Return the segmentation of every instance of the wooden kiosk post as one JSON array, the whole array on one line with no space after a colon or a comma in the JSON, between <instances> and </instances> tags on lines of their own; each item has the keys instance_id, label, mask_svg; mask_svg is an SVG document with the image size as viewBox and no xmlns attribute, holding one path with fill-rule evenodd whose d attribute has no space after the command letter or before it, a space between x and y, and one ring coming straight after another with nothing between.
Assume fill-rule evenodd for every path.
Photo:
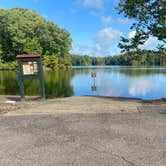
<instances>
[{"instance_id":1,"label":"wooden kiosk post","mask_svg":"<svg viewBox=\"0 0 166 166\"><path fill-rule=\"evenodd\" d=\"M42 59L41 55L37 54L28 55L25 54L21 55L17 55L16 57L18 64L18 68L17 72L19 85L21 94L21 98L25 98L24 87L23 81L26 80L39 79L40 81L41 97L44 98L45 98L45 89L43 73L42 63Z\"/></svg>"}]
</instances>

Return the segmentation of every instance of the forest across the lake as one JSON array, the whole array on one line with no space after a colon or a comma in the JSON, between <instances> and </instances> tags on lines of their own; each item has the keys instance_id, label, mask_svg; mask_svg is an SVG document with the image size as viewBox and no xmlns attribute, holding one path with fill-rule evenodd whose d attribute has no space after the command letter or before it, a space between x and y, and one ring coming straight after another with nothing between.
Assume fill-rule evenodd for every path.
<instances>
[{"instance_id":1,"label":"forest across the lake","mask_svg":"<svg viewBox=\"0 0 166 166\"><path fill-rule=\"evenodd\" d=\"M82 66L105 65L113 65L132 66L166 66L166 52L164 51L156 51L138 50L140 51L135 51L122 54L113 56L100 57L96 57L84 55L85 56L79 55L71 55L72 65L75 66Z\"/></svg>"}]
</instances>

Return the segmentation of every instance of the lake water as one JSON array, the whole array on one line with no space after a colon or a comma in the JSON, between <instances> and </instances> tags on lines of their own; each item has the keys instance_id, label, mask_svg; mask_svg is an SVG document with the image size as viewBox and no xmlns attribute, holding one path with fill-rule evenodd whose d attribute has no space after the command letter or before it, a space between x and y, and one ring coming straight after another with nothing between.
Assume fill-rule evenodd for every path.
<instances>
[{"instance_id":1,"label":"lake water","mask_svg":"<svg viewBox=\"0 0 166 166\"><path fill-rule=\"evenodd\" d=\"M65 71L47 71L44 73L45 77L45 82L46 94L47 98L61 97L90 95L118 97L126 97L148 99L155 99L166 98L166 68L162 67L127 67L112 66L108 67L75 67L71 70ZM4 94L15 95L19 94L19 88L18 86L16 72L12 71L0 71L0 94ZM25 89L25 95L40 95L40 90L39 81L35 80L31 81L24 81ZM96 77L94 80L91 76L92 72L96 73Z\"/></svg>"}]
</instances>

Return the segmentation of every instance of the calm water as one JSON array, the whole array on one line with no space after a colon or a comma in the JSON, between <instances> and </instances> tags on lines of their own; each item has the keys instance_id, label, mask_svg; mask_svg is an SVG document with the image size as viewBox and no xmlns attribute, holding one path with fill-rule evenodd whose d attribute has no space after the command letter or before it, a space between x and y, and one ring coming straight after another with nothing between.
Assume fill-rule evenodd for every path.
<instances>
[{"instance_id":1,"label":"calm water","mask_svg":"<svg viewBox=\"0 0 166 166\"><path fill-rule=\"evenodd\" d=\"M49 98L69 96L76 95L74 96L91 95L105 96L124 97L129 97L147 99L155 99L166 98L166 68L155 67L147 68L125 67L121 67L115 66L113 67L95 67L83 68L85 67L78 68L78 67L68 71L47 71L43 74L45 74L45 78L46 96ZM19 86L18 88L16 73L13 71L0 71L0 94L13 94L11 95L19 94ZM39 82L35 80L31 81L24 81L26 95L39 95L40 91ZM91 72L95 72L97 76L95 80L91 77Z\"/></svg>"}]
</instances>

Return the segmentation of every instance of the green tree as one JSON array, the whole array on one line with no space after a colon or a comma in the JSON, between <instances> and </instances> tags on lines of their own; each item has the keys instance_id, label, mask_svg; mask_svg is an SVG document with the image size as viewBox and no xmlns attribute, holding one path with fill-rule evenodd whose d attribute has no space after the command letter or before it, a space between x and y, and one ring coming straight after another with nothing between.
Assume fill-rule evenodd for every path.
<instances>
[{"instance_id":1,"label":"green tree","mask_svg":"<svg viewBox=\"0 0 166 166\"><path fill-rule=\"evenodd\" d=\"M72 39L71 41L70 33L64 29L59 28L58 26L51 22L47 21L35 12L26 9L18 8L14 8L9 10L0 9L0 56L3 61L11 61L15 60L15 56L18 54L31 54L29 53L47 55L52 56L58 58L58 65L63 65L65 66L70 65L70 61L69 50L71 49L71 45Z\"/></svg>"},{"instance_id":2,"label":"green tree","mask_svg":"<svg viewBox=\"0 0 166 166\"><path fill-rule=\"evenodd\" d=\"M52 56L48 55L45 55L43 61L44 66L48 67L54 70L54 69L58 68L58 57L55 55L50 55Z\"/></svg>"},{"instance_id":3,"label":"green tree","mask_svg":"<svg viewBox=\"0 0 166 166\"><path fill-rule=\"evenodd\" d=\"M157 37L158 39L166 44L166 1L164 0L120 0L117 9L119 12L120 13L124 14L125 17L131 18L135 20L135 22L132 26L131 28L133 29L134 27L137 31L137 33L141 31L142 32L149 36L150 35Z\"/></svg>"},{"instance_id":4,"label":"green tree","mask_svg":"<svg viewBox=\"0 0 166 166\"><path fill-rule=\"evenodd\" d=\"M148 36L144 31L137 29L135 34L134 37L133 37L130 39L129 39L122 37L121 38L119 45L118 45L122 52L129 51L138 51L139 49L139 47L137 46L144 44L145 42L148 38Z\"/></svg>"},{"instance_id":5,"label":"green tree","mask_svg":"<svg viewBox=\"0 0 166 166\"><path fill-rule=\"evenodd\" d=\"M34 39L27 39L25 43L23 48L23 52L26 54L33 54L37 53L42 54L42 48L37 40L38 39L32 38Z\"/></svg>"}]
</instances>

